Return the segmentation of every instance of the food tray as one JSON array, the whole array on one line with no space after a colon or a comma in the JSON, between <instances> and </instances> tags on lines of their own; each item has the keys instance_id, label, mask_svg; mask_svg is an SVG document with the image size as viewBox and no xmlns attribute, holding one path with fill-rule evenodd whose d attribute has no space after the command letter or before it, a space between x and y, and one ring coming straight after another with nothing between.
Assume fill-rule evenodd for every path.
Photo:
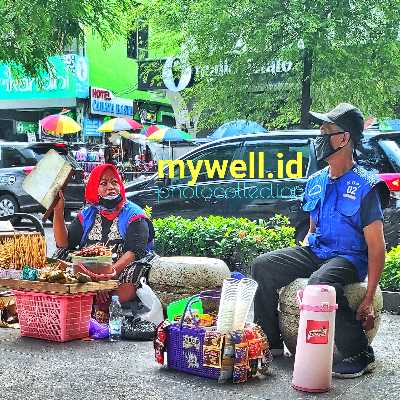
<instances>
[{"instance_id":1,"label":"food tray","mask_svg":"<svg viewBox=\"0 0 400 400\"><path fill-rule=\"evenodd\" d=\"M0 279L0 287L4 287L12 289L27 291L46 293L67 294L73 294L94 292L106 290L118 289L118 281L111 280L96 282L78 283L68 284L54 283L35 281L8 279Z\"/></svg>"}]
</instances>

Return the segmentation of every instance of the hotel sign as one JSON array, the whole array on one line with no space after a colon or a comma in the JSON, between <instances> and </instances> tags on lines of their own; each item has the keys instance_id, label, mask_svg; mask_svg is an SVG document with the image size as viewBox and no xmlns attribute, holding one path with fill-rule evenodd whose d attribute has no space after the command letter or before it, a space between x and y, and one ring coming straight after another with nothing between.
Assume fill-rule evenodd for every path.
<instances>
[{"instance_id":1,"label":"hotel sign","mask_svg":"<svg viewBox=\"0 0 400 400\"><path fill-rule=\"evenodd\" d=\"M129 99L122 98L114 96L110 90L102 88L95 87L91 87L90 92L90 110L91 114L103 115L119 117L133 117L134 112L133 105L133 100Z\"/></svg>"}]
</instances>

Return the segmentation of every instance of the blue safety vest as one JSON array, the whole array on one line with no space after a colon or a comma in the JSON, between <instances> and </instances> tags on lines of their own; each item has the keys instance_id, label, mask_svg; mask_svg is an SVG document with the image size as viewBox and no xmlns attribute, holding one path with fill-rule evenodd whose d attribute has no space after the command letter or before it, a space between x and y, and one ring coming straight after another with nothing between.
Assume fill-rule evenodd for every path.
<instances>
[{"instance_id":1,"label":"blue safety vest","mask_svg":"<svg viewBox=\"0 0 400 400\"><path fill-rule=\"evenodd\" d=\"M382 206L385 206L386 185L379 177L356 164L353 168L340 177L334 180L329 178L329 166L310 176L307 183L304 195L303 210L309 212L312 219L315 223L316 231L308 236L309 247L315 255L323 259L328 259L338 256L342 256L351 262L357 269L360 281L364 280L368 271L368 251L361 223L361 203L370 190L377 185L384 185L380 187Z\"/></svg>"},{"instance_id":2,"label":"blue safety vest","mask_svg":"<svg viewBox=\"0 0 400 400\"><path fill-rule=\"evenodd\" d=\"M118 230L122 238L125 239L127 229L129 224L142 217L149 225L149 238L146 250L148 252L154 249L154 236L151 222L141 207L130 201L126 201L118 216ZM85 245L89 232L93 225L98 211L96 207L92 205L88 205L79 212L78 216L83 228L83 233L80 244L81 247Z\"/></svg>"}]
</instances>

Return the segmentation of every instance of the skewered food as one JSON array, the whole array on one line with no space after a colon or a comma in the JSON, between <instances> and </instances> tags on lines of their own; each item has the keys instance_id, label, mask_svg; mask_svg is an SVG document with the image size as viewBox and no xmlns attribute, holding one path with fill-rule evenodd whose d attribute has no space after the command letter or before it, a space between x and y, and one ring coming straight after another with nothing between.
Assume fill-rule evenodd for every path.
<instances>
[{"instance_id":1,"label":"skewered food","mask_svg":"<svg viewBox=\"0 0 400 400\"><path fill-rule=\"evenodd\" d=\"M100 243L97 243L90 246L86 247L85 247L72 253L72 256L83 257L95 257L104 256L111 257L112 255L112 250L104 245Z\"/></svg>"},{"instance_id":2,"label":"skewered food","mask_svg":"<svg viewBox=\"0 0 400 400\"><path fill-rule=\"evenodd\" d=\"M44 236L37 234L30 234L20 234L6 237L0 240L0 267L6 269L21 269L26 265L34 266L36 268L40 269L44 267L46 262L46 244Z\"/></svg>"}]
</instances>

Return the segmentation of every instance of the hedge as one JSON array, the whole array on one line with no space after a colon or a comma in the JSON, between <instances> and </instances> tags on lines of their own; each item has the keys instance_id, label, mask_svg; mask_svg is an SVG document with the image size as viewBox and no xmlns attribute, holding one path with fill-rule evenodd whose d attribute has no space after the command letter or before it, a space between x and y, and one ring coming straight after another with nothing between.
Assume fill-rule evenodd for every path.
<instances>
[{"instance_id":1,"label":"hedge","mask_svg":"<svg viewBox=\"0 0 400 400\"><path fill-rule=\"evenodd\" d=\"M381 276L380 283L381 288L385 290L394 291L400 291L400 245L393 248L386 254L385 265L384 270Z\"/></svg>"},{"instance_id":2,"label":"hedge","mask_svg":"<svg viewBox=\"0 0 400 400\"><path fill-rule=\"evenodd\" d=\"M156 233L156 246L155 251L162 256L199 256L220 258L226 262L231 269L241 269L249 273L249 266L253 259L260 254L277 249L295 245L295 228L290 226L288 218L281 215L277 215L268 221L260 220L254 221L244 218L223 217L219 216L199 217L192 220L177 216L171 216L166 218L153 220Z\"/></svg>"}]
</instances>

